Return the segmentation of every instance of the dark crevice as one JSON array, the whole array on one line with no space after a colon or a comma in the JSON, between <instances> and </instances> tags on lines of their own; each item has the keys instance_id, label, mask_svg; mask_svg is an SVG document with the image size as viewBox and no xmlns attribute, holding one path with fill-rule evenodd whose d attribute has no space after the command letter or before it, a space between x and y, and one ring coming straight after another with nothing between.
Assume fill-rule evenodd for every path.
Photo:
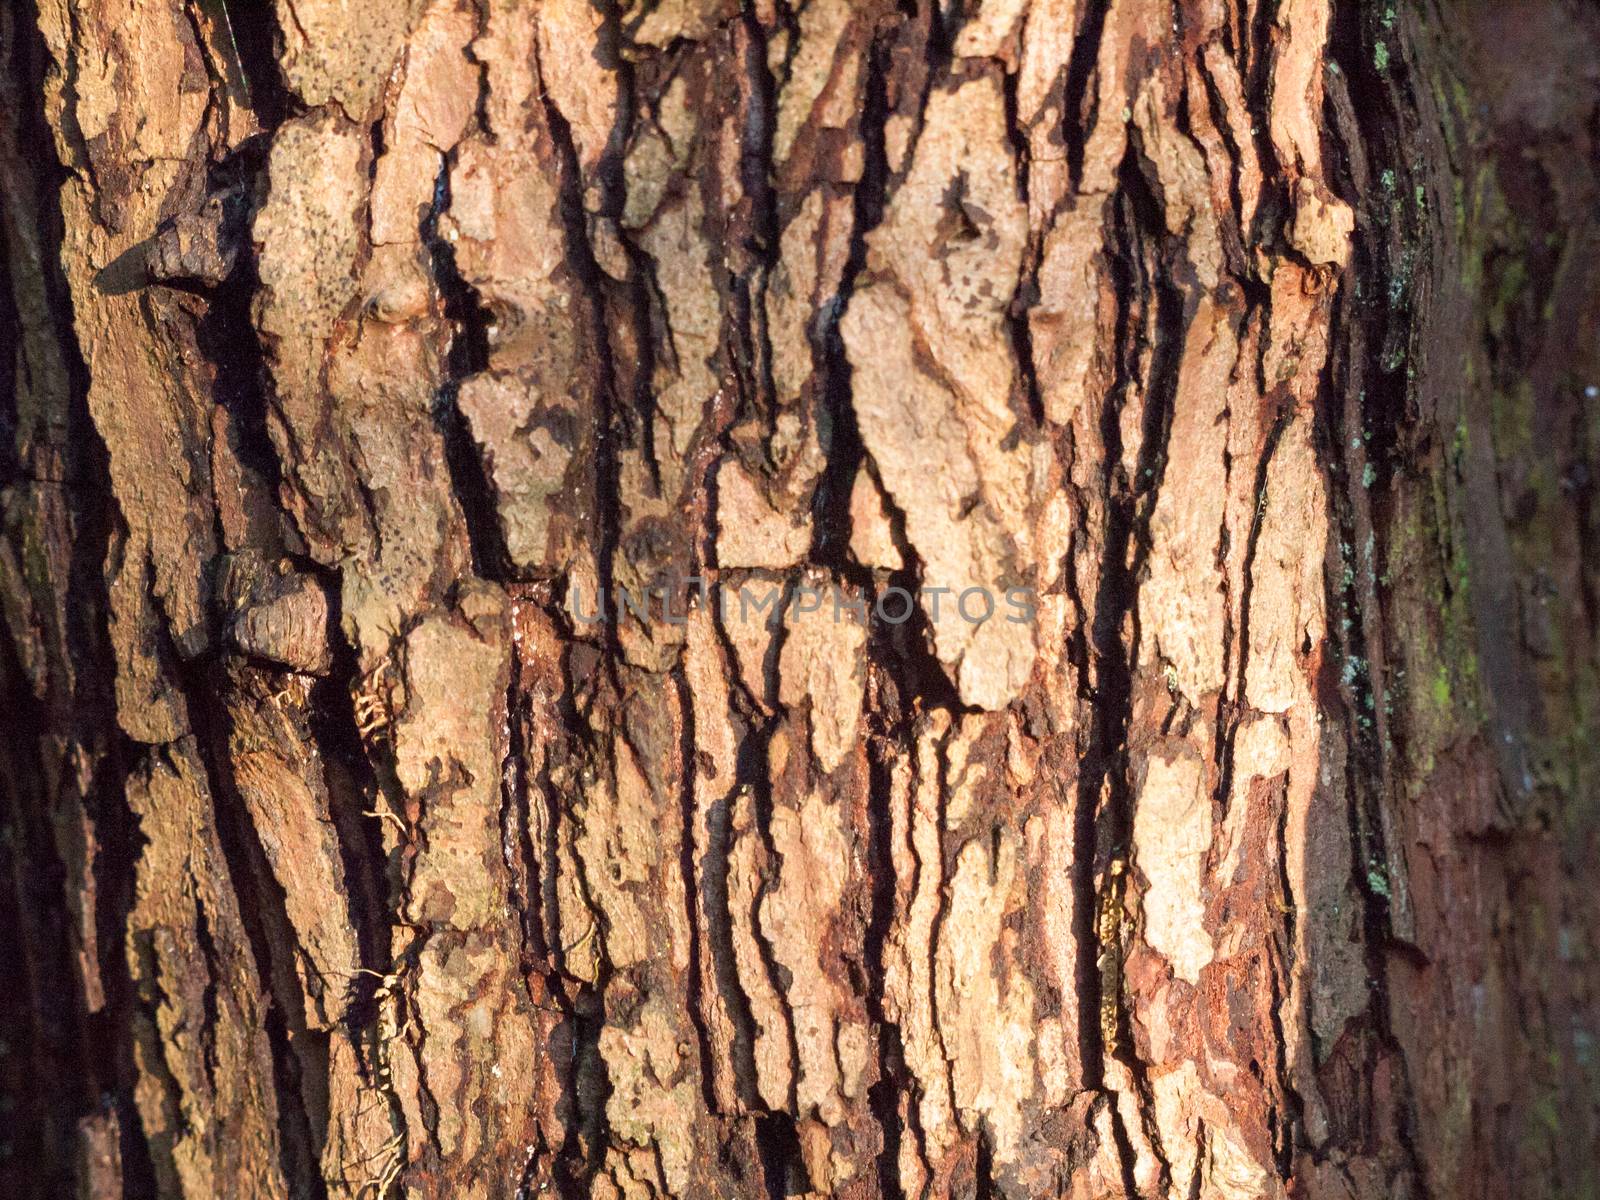
<instances>
[{"instance_id":1,"label":"dark crevice","mask_svg":"<svg viewBox=\"0 0 1600 1200\"><path fill-rule=\"evenodd\" d=\"M501 806L498 823L501 837L501 855L511 880L510 899L517 914L520 967L525 975L547 976L553 963L550 940L544 924L540 859L532 841L534 825L533 796L538 784L531 774L531 763L546 750L539 742L539 731L532 726L530 690L539 685L525 676L540 665L529 661L520 637L512 636L511 663L505 699L507 739L501 773ZM519 594L512 605L531 604L544 608L542 599ZM511 617L515 631L517 617Z\"/></svg>"},{"instance_id":2,"label":"dark crevice","mask_svg":"<svg viewBox=\"0 0 1600 1200\"><path fill-rule=\"evenodd\" d=\"M9 732L15 748L8 750L0 774L0 875L6 886L0 896L0 952L10 969L7 993L0 1001L0 1028L9 1051L0 1059L0 1092L7 1097L32 1097L37 1112L18 1114L8 1132L13 1152L29 1156L38 1164L34 1180L50 1179L65 1191L70 1190L72 1126L77 1115L91 1110L95 1099L88 1079L58 1079L54 1065L89 1058L80 1024L82 1005L60 1003L61 994L76 996L66 898L70 875L56 850L45 783L49 776L41 751L47 745L45 724L27 685L23 664L8 630L0 626L0 680L12 719ZM0 1158L0 1182L7 1177L9 1163Z\"/></svg>"},{"instance_id":3,"label":"dark crevice","mask_svg":"<svg viewBox=\"0 0 1600 1200\"><path fill-rule=\"evenodd\" d=\"M550 919L550 946L555 972L549 977L565 1019L551 1033L551 1057L564 1067L557 1110L566 1128L553 1162L554 1180L562 1200L578 1200L589 1195L594 1175L602 1167L610 1129L606 1108L612 1088L599 1047L600 1035L607 1022L604 994L613 972L602 951L598 959L597 978L591 981L573 977L566 962L567 935L561 923L556 877L552 870L544 882L544 908ZM561 795L552 781L541 790L546 802L546 861L559 861ZM590 921L595 924L597 940L603 919L580 874L576 883ZM589 744L580 753L589 756L580 772L595 772L594 763L605 758L605 750ZM574 713L566 728L578 729Z\"/></svg>"},{"instance_id":4,"label":"dark crevice","mask_svg":"<svg viewBox=\"0 0 1600 1200\"><path fill-rule=\"evenodd\" d=\"M615 571L624 525L621 492L622 453L636 420L642 427L646 462L655 463L650 439L654 401L648 389L654 374L650 283L643 256L623 242L636 278L622 289L616 308L633 326L639 359L631 411L621 400L621 387L607 332L618 314L607 297L615 292L594 256L584 202L584 177L570 125L545 88L540 87L541 112L556 154L566 271L577 291L588 339L597 432L594 452L597 594L615 598ZM564 1004L572 1013L555 1036L564 1038L567 1061L561 1105L568 1129L554 1161L555 1184L564 1200L588 1195L611 1136L606 1109L611 1086L598 1044L606 1020L604 993L612 970L602 959L598 981L577 987ZM618 6L609 0L601 5L602 23L596 35L600 61L618 71L620 102L611 136L594 174L600 189L600 214L617 221L624 207L623 156L634 117L632 69L621 57ZM605 651L598 664L606 686L620 694L624 689L618 672L622 657L618 634L620 604L608 607L603 628ZM555 863L562 796L546 789L547 860ZM573 662L569 651L563 709L567 729L579 730L585 723L573 707ZM555 922L558 912L554 872L546 881L545 908ZM606 748L591 744L584 748L592 763L604 760ZM566 934L552 927L552 950L558 953ZM542 79L546 67L535 50L536 79ZM590 902L591 920L602 919Z\"/></svg>"},{"instance_id":5,"label":"dark crevice","mask_svg":"<svg viewBox=\"0 0 1600 1200\"><path fill-rule=\"evenodd\" d=\"M777 85L767 64L768 40L752 9L745 7L741 23L744 84L740 94L744 102L740 163L741 200L733 212L726 240L740 252L735 257L742 267L727 282L733 317L730 339L735 379L741 390L753 380L758 408L770 429L775 427L778 405L772 367L773 353L767 321L767 292L781 252L781 226L778 191L773 182L774 163L772 159L777 113ZM792 42L786 54L797 52Z\"/></svg>"},{"instance_id":6,"label":"dark crevice","mask_svg":"<svg viewBox=\"0 0 1600 1200\"><path fill-rule=\"evenodd\" d=\"M751 1109L760 1108L754 1050L757 1033L751 1008L738 978L728 880L733 796L726 796L710 806L706 814L706 852L699 892L707 917L707 947L712 957L713 974L733 1028L732 1067L741 1102ZM691 777L696 773L692 748L685 762Z\"/></svg>"},{"instance_id":7,"label":"dark crevice","mask_svg":"<svg viewBox=\"0 0 1600 1200\"><path fill-rule=\"evenodd\" d=\"M1311 1146L1312 1140L1305 1134L1304 1101L1295 1085L1289 1062L1289 1034L1284 1025L1282 1000L1284 984L1294 971L1294 951L1297 917L1290 900L1293 895L1290 867L1288 823L1289 806L1285 792L1281 789L1277 797L1278 808L1275 853L1280 906L1284 911L1282 960L1269 975L1271 989L1269 1015L1275 1045L1278 1049L1277 1084L1285 1099L1284 1113L1270 1111L1277 1170L1285 1182L1293 1178L1295 1153L1303 1146Z\"/></svg>"},{"instance_id":8,"label":"dark crevice","mask_svg":"<svg viewBox=\"0 0 1600 1200\"><path fill-rule=\"evenodd\" d=\"M108 452L87 409L88 373L79 351L62 257L61 186L65 179L41 98L50 61L34 3L24 0L0 10L0 278L4 284L6 371L15 370L0 402L0 484L16 487L11 514L29 512L28 497L59 486L65 504L32 506L32 530L42 544L68 546L62 626L36 629L52 653L45 704L34 694L10 636L0 636L0 702L14 720L0 772L6 846L5 941L24 937L38 915L65 916L55 833L34 825L57 805L83 807L51 818L86 822L93 835L83 881L93 889L87 924L95 940L93 969L101 982L104 1004L90 1013L78 969L64 961L72 942L59 939L60 958L33 978L18 978L0 1009L0 1034L11 1047L3 1078L7 1094L31 1097L13 1116L7 1138L14 1155L0 1165L0 1187L23 1178L20 1196L58 1167L67 1171L80 1151L80 1118L98 1116L116 1119L124 1194L132 1200L156 1196L156 1175L131 1092L136 1077L129 1016L135 1001L124 941L142 840L123 786L134 747L116 726L105 566L118 521L111 495ZM81 754L87 777L46 799L42 758L24 748L43 746L47 728L66 764ZM35 431L18 429L17 387L25 381L44 420ZM35 300L33 337L24 336L29 323L13 305L30 293ZM12 1088L11 1063L30 1072L25 1087ZM4 961L21 965L28 960L8 953ZM73 1186L63 1178L57 1191L68 1195Z\"/></svg>"},{"instance_id":9,"label":"dark crevice","mask_svg":"<svg viewBox=\"0 0 1600 1200\"><path fill-rule=\"evenodd\" d=\"M1042 231L1036 227L1030 237L1017 288L1008 308L1006 322L1018 371L1024 411L1036 430L1044 426L1044 407L1032 343L1032 326L1027 313L1039 300L1038 268L1042 252ZM1025 131L1021 128L1018 106L1019 75L1007 72L1002 79L1007 132L1017 172L1018 200L1028 207L1030 191L1031 148Z\"/></svg>"},{"instance_id":10,"label":"dark crevice","mask_svg":"<svg viewBox=\"0 0 1600 1200\"><path fill-rule=\"evenodd\" d=\"M318 1139L311 1127L308 1105L297 1102L302 1095L302 1062L294 1042L306 1034L304 996L294 962L299 947L287 910L285 893L274 873L234 778L229 740L231 719L226 708L212 701L232 688L222 664L198 660L184 663L169 646L169 664L180 685L193 730L196 753L204 772L218 838L255 974L263 990L262 1026L269 1045L276 1094L280 1160L285 1181L293 1194L324 1200L327 1193L316 1150Z\"/></svg>"},{"instance_id":11,"label":"dark crevice","mask_svg":"<svg viewBox=\"0 0 1600 1200\"><path fill-rule=\"evenodd\" d=\"M1242 562L1237 639L1237 676L1232 683L1232 696L1223 701L1218 725L1216 760L1219 766L1219 778L1215 796L1221 817L1226 815L1231 797L1237 735L1245 714L1248 661L1250 645L1249 632L1253 586L1253 569L1267 506L1267 482L1269 469L1278 444L1292 416L1292 410L1284 405L1276 414L1261 449L1252 494L1256 499L1252 513ZM1224 662L1228 661L1227 650L1235 639L1230 627L1224 649Z\"/></svg>"},{"instance_id":12,"label":"dark crevice","mask_svg":"<svg viewBox=\"0 0 1600 1200\"><path fill-rule=\"evenodd\" d=\"M947 867L948 858L949 802L952 794L948 748L953 734L948 728L938 741L935 788L937 801L933 824L936 834L935 862L927 862L917 857L917 888L922 889L924 873L932 873L938 885L937 904L930 922L925 966L928 980L939 979L938 953L944 924L949 914L952 898ZM930 988L928 996L929 1026L942 1058L947 1062L951 1061L951 1052L944 1039L944 1028L941 1022L938 988ZM953 1074L946 1072L934 1085L944 1091L951 1110L957 1109ZM913 781L913 788L923 784L919 777Z\"/></svg>"},{"instance_id":13,"label":"dark crevice","mask_svg":"<svg viewBox=\"0 0 1600 1200\"><path fill-rule=\"evenodd\" d=\"M1241 215L1246 211L1241 182L1243 156L1253 148L1239 144L1232 122L1227 119L1227 106L1215 79L1202 58L1200 74L1209 120L1226 149L1229 163L1227 212ZM1249 279L1253 273L1249 266L1243 242L1243 231L1235 220L1225 220L1220 223L1229 274L1237 282ZM1260 281L1252 281L1259 288Z\"/></svg>"},{"instance_id":14,"label":"dark crevice","mask_svg":"<svg viewBox=\"0 0 1600 1200\"><path fill-rule=\"evenodd\" d=\"M1275 57L1272 51L1278 40L1274 27L1282 0L1264 0L1254 8L1253 18L1241 13L1241 22L1248 30L1248 45L1241 73L1248 112L1271 112L1272 69ZM1261 188L1254 227L1247 232L1251 246L1276 240L1288 198L1269 122L1252 121L1250 131L1261 172Z\"/></svg>"},{"instance_id":15,"label":"dark crevice","mask_svg":"<svg viewBox=\"0 0 1600 1200\"><path fill-rule=\"evenodd\" d=\"M1125 885L1121 867L1130 851L1134 800L1128 737L1132 721L1133 676L1138 657L1137 597L1150 547L1150 520L1164 475L1178 370L1192 303L1173 280L1190 274L1179 244L1166 239L1159 206L1140 168L1136 143L1123 163L1112 222L1116 250L1109 256L1118 302L1116 375L1101 414L1100 434L1104 448L1105 538L1088 647L1094 672L1089 744L1080 766L1074 836L1074 924L1078 935L1079 1041L1086 1082L1093 1087L1105 1087L1105 1058L1111 1054L1129 1070L1145 1111L1149 1094L1145 1068L1133 1051L1133 1036L1120 984L1120 891ZM1132 480L1125 476L1121 430L1122 414L1146 351L1150 360L1139 453ZM1111 1117L1127 1182L1132 1186L1132 1149L1115 1108ZM1116 929L1102 929L1105 910L1116 915Z\"/></svg>"},{"instance_id":16,"label":"dark crevice","mask_svg":"<svg viewBox=\"0 0 1600 1200\"><path fill-rule=\"evenodd\" d=\"M560 791L552 778L552 764L564 761L568 746L560 740L544 740L532 707L555 672L555 665L532 658L526 641L514 638L511 676L506 699L510 735L502 777L501 849L513 882L512 893L519 920L521 967L531 989L537 981L543 993L532 997L535 1007L555 1016L551 1036L552 1070L562 1078L563 1096L557 1110L564 1121L581 1110L578 1070L585 1054L592 1054L595 1046L581 1039L592 1023L579 1009L593 1017L594 997L585 989L577 989L565 970L555 870L559 852ZM542 1136L524 1168L525 1180L541 1172L550 1173L562 1198L588 1194L573 1157L562 1158L562 1148L545 1145ZM560 610L551 604L547 585L518 585L516 603L536 606L543 617L563 629ZM562 676L558 708L560 729L577 728L578 717L572 708L571 693Z\"/></svg>"},{"instance_id":17,"label":"dark crevice","mask_svg":"<svg viewBox=\"0 0 1600 1200\"><path fill-rule=\"evenodd\" d=\"M1108 776L1110 808L1110 853L1120 858L1131 849L1134 794L1127 740L1132 726L1133 675L1141 653L1137 600L1151 550L1151 521L1168 464L1169 439L1176 402L1180 366L1199 287L1181 241L1167 236L1161 207L1144 170L1136 137L1122 171L1122 194L1127 198L1128 236L1150 247L1154 258L1144 266L1138 292L1155 300L1148 335L1152 338L1139 453L1129 503L1109 505L1108 566L1100 578L1117 620L1115 630L1109 624L1096 632L1106 638L1106 661L1114 662L1113 703L1100 714L1109 720L1107 747L1116 747L1116 769ZM1130 1072L1146 1139L1158 1153L1161 1191L1171 1190L1170 1167L1160 1151L1159 1131L1154 1121L1148 1069L1136 1054L1130 1014L1120 995L1116 1001L1117 1057ZM1134 625L1124 646L1120 629L1130 615ZM1123 658L1112 657L1113 644L1122 645Z\"/></svg>"},{"instance_id":18,"label":"dark crevice","mask_svg":"<svg viewBox=\"0 0 1600 1200\"><path fill-rule=\"evenodd\" d=\"M994 1200L993 1155L992 1136L986 1122L978 1130L974 1170L974 1200Z\"/></svg>"},{"instance_id":19,"label":"dark crevice","mask_svg":"<svg viewBox=\"0 0 1600 1200\"><path fill-rule=\"evenodd\" d=\"M209 169L205 192L221 204L222 221L219 241L231 256L232 267L219 283L198 289L205 303L193 327L194 344L210 368L209 395L227 416L221 435L239 468L240 488L237 500L249 528L245 540L268 556L291 556L302 568L325 576L327 570L307 559L292 521L277 506L284 479L279 456L268 430L270 379L251 309L260 285L255 258L248 250L248 228L262 193L269 142L267 135L255 135ZM218 547L227 545L220 504L215 516ZM213 479L213 489L225 485Z\"/></svg>"},{"instance_id":20,"label":"dark crevice","mask_svg":"<svg viewBox=\"0 0 1600 1200\"><path fill-rule=\"evenodd\" d=\"M377 1021L377 977L388 973L392 949L392 916L388 893L388 854L384 847L381 821L366 814L384 803L383 790L363 744L355 713L354 688L360 674L354 649L343 637L339 616L339 591L330 587L329 642L334 656L331 673L311 683L306 711L309 732L323 763L323 775L362 967L368 974L359 975L351 984L346 1023L354 1031Z\"/></svg>"},{"instance_id":21,"label":"dark crevice","mask_svg":"<svg viewBox=\"0 0 1600 1200\"><path fill-rule=\"evenodd\" d=\"M671 330L655 316L666 311L651 259L636 246L623 227L627 193L624 165L631 134L640 119L638 66L623 50L625 39L618 0L595 0L603 19L596 33L596 57L617 78L617 110L605 149L586 178L568 119L546 93L542 107L560 162L560 212L566 235L568 269L590 303L599 400L602 474L599 501L603 520L601 561L602 591L609 594L609 574L622 534L620 479L622 450L637 447L646 466L651 494L660 494L661 466L655 442L658 412L655 385L659 336L671 357ZM589 233L593 219L608 221L615 229L632 274L619 285L599 267ZM621 369L612 357L619 344L611 338L612 325L628 324L627 354L636 360ZM591 213L587 201L597 189L598 203ZM663 59L674 62L678 56L670 50Z\"/></svg>"},{"instance_id":22,"label":"dark crevice","mask_svg":"<svg viewBox=\"0 0 1600 1200\"><path fill-rule=\"evenodd\" d=\"M711 1041L705 1018L703 955L712 951L702 940L702 926L710 924L700 919L702 887L706 886L696 870L695 849L696 808L694 790L697 767L692 699L685 670L681 667L671 673L670 682L676 693L680 724L678 754L681 766L678 784L680 815L678 867L682 875L686 928L689 934L688 963L686 975L687 1015L697 1041L701 1098L708 1112L718 1112L714 1082L716 1068ZM709 941L709 927L704 933Z\"/></svg>"},{"instance_id":23,"label":"dark crevice","mask_svg":"<svg viewBox=\"0 0 1600 1200\"><path fill-rule=\"evenodd\" d=\"M98 968L106 1002L100 1011L90 1016L86 1035L92 1073L105 1105L118 1114L125 1200L140 1200L157 1195L158 1188L150 1151L132 1095L138 1072L134 1059L129 1017L135 994L124 949L128 918L134 903L136 870L146 842L126 798L127 765L136 754L133 744L118 732L96 762L85 805L98 841L91 870L96 886L95 930L99 953ZM107 730L115 728L109 696L85 704L80 692L79 711L89 715L103 704ZM94 622L102 639L105 635L104 614L106 610L103 590L95 608L85 605L85 617ZM104 577L95 571L95 584L103 589ZM111 661L107 644L104 662ZM80 672L79 680L91 678Z\"/></svg>"},{"instance_id":24,"label":"dark crevice","mask_svg":"<svg viewBox=\"0 0 1600 1200\"><path fill-rule=\"evenodd\" d=\"M1116 1148L1124 1194L1129 1197L1137 1197L1143 1194L1137 1185L1136 1174L1137 1156L1120 1110L1112 1098L1107 1097L1113 1142Z\"/></svg>"},{"instance_id":25,"label":"dark crevice","mask_svg":"<svg viewBox=\"0 0 1600 1200\"><path fill-rule=\"evenodd\" d=\"M961 700L958 687L937 655L933 621L927 609L917 599L922 582L917 561L902 548L904 566L890 575L881 593L869 588L868 596L877 595L884 599L886 612L897 615L902 607L910 609L907 618L897 624L886 619L873 622L869 644L873 661L885 664L906 697L916 697L926 711L941 709L954 715L978 711ZM897 591L905 595L891 595Z\"/></svg>"},{"instance_id":26,"label":"dark crevice","mask_svg":"<svg viewBox=\"0 0 1600 1200\"><path fill-rule=\"evenodd\" d=\"M208 1094L216 1094L217 1049L216 1042L219 1015L217 998L218 982L225 974L224 965L220 958L212 935L206 905L197 902L194 907L196 941L205 965L206 976L201 1001L202 1022L197 1037L203 1044L206 1077L205 1088Z\"/></svg>"},{"instance_id":27,"label":"dark crevice","mask_svg":"<svg viewBox=\"0 0 1600 1200\"><path fill-rule=\"evenodd\" d=\"M894 730L886 728L871 731L868 749L869 786L867 804L870 893L870 911L863 952L867 980L866 1005L868 1016L877 1033L878 1080L868 1088L868 1104L881 1131L883 1143L876 1160L879 1190L884 1200L905 1200L898 1170L903 1131L899 1103L908 1081L899 1024L887 1020L885 1008L886 946L894 920L897 882L893 858L892 751L911 732L898 721Z\"/></svg>"},{"instance_id":28,"label":"dark crevice","mask_svg":"<svg viewBox=\"0 0 1600 1200\"><path fill-rule=\"evenodd\" d=\"M1070 179L1075 189L1081 185L1087 139L1097 116L1097 98L1089 93L1089 84L1097 66L1105 20L1110 8L1110 0L1091 0L1082 16L1068 61L1062 101L1062 121Z\"/></svg>"},{"instance_id":29,"label":"dark crevice","mask_svg":"<svg viewBox=\"0 0 1600 1200\"><path fill-rule=\"evenodd\" d=\"M1112 760L1127 719L1127 653L1121 642L1122 615L1131 603L1130 596L1112 613L1113 587L1126 588L1127 505L1116 498L1122 443L1119 418L1130 391L1136 277L1129 238L1127 204L1117 201L1113 223L1114 244L1107 256L1117 302L1114 343L1118 348L1113 379L1100 418L1103 461L1101 484L1105 497L1107 521L1099 582L1092 610L1082 605L1088 633L1084 640L1082 679L1091 690L1087 698L1093 714L1079 769L1074 815L1073 855L1074 931L1077 948L1076 981L1079 1004L1079 1051L1086 1085L1093 1088L1103 1087L1106 1046L1100 1022L1102 1002L1099 919L1101 904L1095 881L1110 863L1112 846L1103 847L1097 829L1102 794L1117 764ZM1120 702L1115 718L1112 705Z\"/></svg>"},{"instance_id":30,"label":"dark crevice","mask_svg":"<svg viewBox=\"0 0 1600 1200\"><path fill-rule=\"evenodd\" d=\"M788 1197L804 1195L811 1190L803 1163L795 1119L787 1113L773 1112L759 1115L753 1119L756 1145L761 1163L768 1200L784 1200Z\"/></svg>"},{"instance_id":31,"label":"dark crevice","mask_svg":"<svg viewBox=\"0 0 1600 1200\"><path fill-rule=\"evenodd\" d=\"M493 317L474 288L465 281L456 265L454 250L440 232L439 221L450 205L449 177L450 161L446 158L435 181L433 203L421 226L420 237L430 257L434 280L444 303L444 313L453 331L433 409L434 422L444 442L446 464L454 492L465 519L475 572L487 580L510 579L510 561L485 464L457 401L462 382L488 367L488 329Z\"/></svg>"},{"instance_id":32,"label":"dark crevice","mask_svg":"<svg viewBox=\"0 0 1600 1200\"><path fill-rule=\"evenodd\" d=\"M868 52L864 103L860 124L864 155L863 175L852 193L853 217L850 244L837 295L818 314L813 354L818 379L822 380L816 425L826 464L812 504L814 535L811 558L842 574L852 570L848 552L851 528L850 496L865 454L852 400L851 371L840 325L866 260L866 237L883 219L889 176L885 138L889 108L887 88L887 46L876 40Z\"/></svg>"},{"instance_id":33,"label":"dark crevice","mask_svg":"<svg viewBox=\"0 0 1600 1200\"><path fill-rule=\"evenodd\" d=\"M583 196L584 178L570 126L548 93L541 87L542 112L557 154L561 220L565 236L566 267L583 300L594 372L593 391L596 410L595 480L597 595L614 596L615 563L623 531L621 491L622 451L627 441L631 415L620 401L619 381L607 334L613 317L607 301L607 283L589 242ZM602 7L604 21L597 33L602 60L619 69L619 104L614 131L595 173L602 192L601 212L614 221L622 213L625 196L622 171L623 152L633 119L631 73L617 52L620 37L618 6L609 0ZM645 407L640 421L646 438L650 437L652 403L648 385L654 374L648 279L642 276L626 289L624 302L634 326L639 361L635 402ZM615 685L620 653L617 606L613 605L605 619L606 669ZM641 254L623 243L636 270L645 265ZM545 68L536 51L536 76L541 79ZM647 440L646 460L653 464L655 457Z\"/></svg>"},{"instance_id":34,"label":"dark crevice","mask_svg":"<svg viewBox=\"0 0 1600 1200\"><path fill-rule=\"evenodd\" d=\"M749 788L756 815L757 830L768 865L780 860L771 831L774 800L771 766L771 740L779 727L779 720L774 717L752 728L740 744L736 768L738 785ZM752 897L746 921L759 950L768 985L783 1007L789 1054L790 1091L786 1101L791 1109L798 1108L797 1091L801 1070L794 1016L779 965L769 941L760 928L760 910L772 878L768 873ZM784 622L770 618L772 635L764 664L764 683L769 697L778 695L778 666L789 629ZM790 609L799 580L791 577L783 585L773 618Z\"/></svg>"},{"instance_id":35,"label":"dark crevice","mask_svg":"<svg viewBox=\"0 0 1600 1200\"><path fill-rule=\"evenodd\" d=\"M246 85L248 101L263 128L273 129L289 118L304 111L304 107L288 86L279 64L278 53L282 40L273 5L249 0L202 0L204 8L219 15L224 37L230 42Z\"/></svg>"}]
</instances>

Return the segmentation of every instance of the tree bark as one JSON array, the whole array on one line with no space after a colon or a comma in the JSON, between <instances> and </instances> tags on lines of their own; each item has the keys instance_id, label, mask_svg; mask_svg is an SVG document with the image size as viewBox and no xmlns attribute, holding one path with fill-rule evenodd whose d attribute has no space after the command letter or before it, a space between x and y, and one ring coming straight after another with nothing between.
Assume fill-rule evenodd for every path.
<instances>
[{"instance_id":1,"label":"tree bark","mask_svg":"<svg viewBox=\"0 0 1600 1200\"><path fill-rule=\"evenodd\" d=\"M1600 16L1573 0L957 0L276 0L38 0L0 14L3 219L0 666L7 702L0 1074L10 1101L0 1191L18 1196L452 1197L1582 1197L1600 1190L1600 905L1585 875L1600 850L1600 591L1594 473L1600 453Z\"/></svg>"}]
</instances>

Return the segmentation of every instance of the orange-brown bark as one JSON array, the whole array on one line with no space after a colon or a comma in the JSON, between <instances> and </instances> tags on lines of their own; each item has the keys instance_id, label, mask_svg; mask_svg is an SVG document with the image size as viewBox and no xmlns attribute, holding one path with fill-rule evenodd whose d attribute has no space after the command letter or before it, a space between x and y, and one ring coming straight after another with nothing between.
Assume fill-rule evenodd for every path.
<instances>
[{"instance_id":1,"label":"orange-brown bark","mask_svg":"<svg viewBox=\"0 0 1600 1200\"><path fill-rule=\"evenodd\" d=\"M6 379L0 673L18 716L4 780L8 933L23 982L0 1006L7 1083L35 1093L0 1177L18 1195L328 1197L1329 1197L1583 1195L1594 1184L1597 912L1582 877L1596 845L1594 528L1597 22L1561 0L1518 20L1473 2L1381 8L1331 0L973 0L944 6L871 0L276 0L41 0L6 21L3 142ZM1561 61L1562 86L1510 68Z\"/></svg>"}]
</instances>

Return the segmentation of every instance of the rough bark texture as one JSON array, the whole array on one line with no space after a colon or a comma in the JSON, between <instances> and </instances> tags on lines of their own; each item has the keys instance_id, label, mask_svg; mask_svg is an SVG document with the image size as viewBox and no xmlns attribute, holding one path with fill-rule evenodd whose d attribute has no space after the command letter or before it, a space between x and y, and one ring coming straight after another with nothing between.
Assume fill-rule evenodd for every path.
<instances>
[{"instance_id":1,"label":"rough bark texture","mask_svg":"<svg viewBox=\"0 0 1600 1200\"><path fill-rule=\"evenodd\" d=\"M1600 465L1600 19L1577 1L1185 0L276 0L43 0L1 12L1 665L10 722L0 762L5 1123L0 1192L17 1196L451 1197L1582 1197L1600 1190L1600 906L1587 873L1600 851L1600 591L1594 473ZM1032 620L965 620L958 596L1032 591ZM779 615L693 596L686 575L792 603ZM929 589L905 623L859 617L889 586Z\"/></svg>"}]
</instances>

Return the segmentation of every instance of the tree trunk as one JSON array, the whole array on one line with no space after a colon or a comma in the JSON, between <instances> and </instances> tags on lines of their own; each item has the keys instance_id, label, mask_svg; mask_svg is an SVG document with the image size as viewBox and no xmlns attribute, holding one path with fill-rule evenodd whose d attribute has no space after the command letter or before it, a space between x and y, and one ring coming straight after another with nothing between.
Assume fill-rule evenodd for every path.
<instances>
[{"instance_id":1,"label":"tree trunk","mask_svg":"<svg viewBox=\"0 0 1600 1200\"><path fill-rule=\"evenodd\" d=\"M4 372L0 662L12 728L0 759L5 1125L0 1192L17 1197L847 1197L1589 1197L1600 1188L1600 905L1588 874L1600 848L1600 568L1594 474L1600 454L1600 15L1574 0L915 0L67 0L0 13Z\"/></svg>"}]
</instances>

